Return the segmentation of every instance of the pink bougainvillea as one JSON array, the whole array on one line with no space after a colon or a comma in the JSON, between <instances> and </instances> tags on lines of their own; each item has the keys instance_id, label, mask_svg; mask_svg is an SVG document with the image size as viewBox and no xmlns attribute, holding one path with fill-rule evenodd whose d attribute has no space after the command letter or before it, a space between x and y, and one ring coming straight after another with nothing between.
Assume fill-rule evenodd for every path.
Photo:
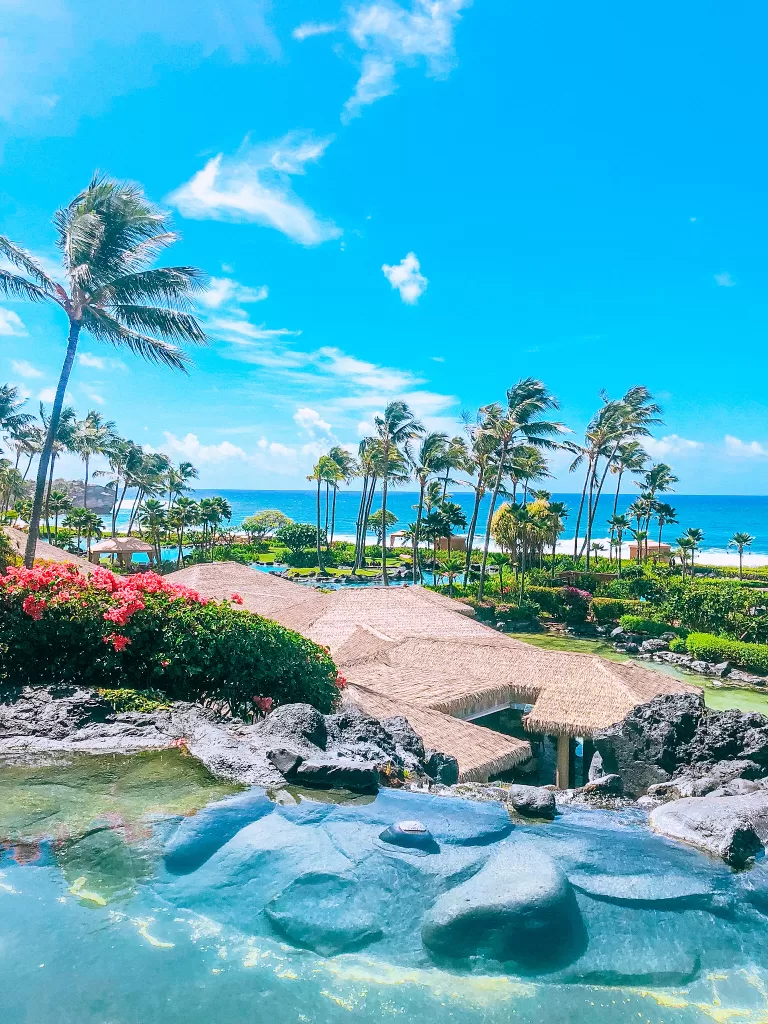
<instances>
[{"instance_id":1,"label":"pink bougainvillea","mask_svg":"<svg viewBox=\"0 0 768 1024\"><path fill-rule=\"evenodd\" d=\"M243 604L243 598L238 593L233 593L231 596L231 601L236 604L241 605Z\"/></svg>"},{"instance_id":2,"label":"pink bougainvillea","mask_svg":"<svg viewBox=\"0 0 768 1024\"><path fill-rule=\"evenodd\" d=\"M115 651L119 652L125 649L131 642L130 638L124 635L118 634L113 632L102 638L104 643L111 643Z\"/></svg>"}]
</instances>

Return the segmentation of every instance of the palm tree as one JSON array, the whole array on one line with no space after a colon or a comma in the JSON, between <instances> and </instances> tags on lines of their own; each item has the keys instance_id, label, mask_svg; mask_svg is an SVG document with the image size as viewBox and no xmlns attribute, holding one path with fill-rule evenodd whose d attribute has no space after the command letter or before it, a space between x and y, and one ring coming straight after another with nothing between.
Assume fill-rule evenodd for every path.
<instances>
[{"instance_id":1,"label":"palm tree","mask_svg":"<svg viewBox=\"0 0 768 1024\"><path fill-rule=\"evenodd\" d=\"M145 501L139 509L137 518L143 530L146 530L148 536L154 547L156 563L160 565L162 559L161 544L164 535L167 529L167 512L162 502L151 497Z\"/></svg>"},{"instance_id":2,"label":"palm tree","mask_svg":"<svg viewBox=\"0 0 768 1024\"><path fill-rule=\"evenodd\" d=\"M527 504L529 487L531 482L538 482L553 475L548 470L548 462L541 453L531 446L525 445L517 449L513 455L512 461L513 501L515 497L515 489L519 480L523 483L523 505Z\"/></svg>"},{"instance_id":3,"label":"palm tree","mask_svg":"<svg viewBox=\"0 0 768 1024\"><path fill-rule=\"evenodd\" d=\"M20 273L0 269L0 294L59 305L68 320L67 346L43 450L40 456L33 507L25 555L27 568L33 564L48 468L59 425L65 394L82 330L99 341L126 348L151 361L182 370L188 361L176 342L206 343L206 336L196 316L186 309L193 293L205 287L204 274L191 267L151 268L156 257L179 237L168 230L168 215L150 203L138 186L95 175L86 188L54 216L66 287L54 280L34 257L7 238L0 235L0 252Z\"/></svg>"},{"instance_id":4,"label":"palm tree","mask_svg":"<svg viewBox=\"0 0 768 1024\"><path fill-rule=\"evenodd\" d=\"M688 535L684 535L677 538L676 541L678 548L677 553L681 559L681 575L683 579L685 578L688 553L690 553L694 543Z\"/></svg>"},{"instance_id":5,"label":"palm tree","mask_svg":"<svg viewBox=\"0 0 768 1024\"><path fill-rule=\"evenodd\" d=\"M316 481L317 485L316 500L316 547L319 571L324 573L324 566L322 558L321 537L321 486L323 482L327 477L328 471L328 464L332 461L326 456L321 456L313 469L313 473L306 478L310 481Z\"/></svg>"},{"instance_id":6,"label":"palm tree","mask_svg":"<svg viewBox=\"0 0 768 1024\"><path fill-rule=\"evenodd\" d=\"M358 463L346 449L340 446L335 446L330 449L328 456L336 466L338 470L333 483L333 492L329 546L332 546L335 530L336 502L339 483L349 483L358 473Z\"/></svg>"},{"instance_id":7,"label":"palm tree","mask_svg":"<svg viewBox=\"0 0 768 1024\"><path fill-rule=\"evenodd\" d=\"M54 517L54 543L58 543L58 522L59 516L63 513L67 513L72 507L72 502L64 491L53 490L49 497L49 508Z\"/></svg>"},{"instance_id":8,"label":"palm tree","mask_svg":"<svg viewBox=\"0 0 768 1024\"><path fill-rule=\"evenodd\" d=\"M177 467L172 466L168 467L166 484L168 492L168 500L167 511L169 511L175 499L182 495L187 493L192 489L190 481L198 479L199 472L190 461L181 461Z\"/></svg>"},{"instance_id":9,"label":"palm tree","mask_svg":"<svg viewBox=\"0 0 768 1024\"><path fill-rule=\"evenodd\" d=\"M727 544L737 547L739 558L739 579L742 580L743 576L743 556L744 548L751 546L755 538L747 532L736 532Z\"/></svg>"},{"instance_id":10,"label":"palm tree","mask_svg":"<svg viewBox=\"0 0 768 1024\"><path fill-rule=\"evenodd\" d=\"M55 464L58 457L66 451L73 451L74 438L77 422L75 411L72 407L67 406L62 409L56 433L51 446L50 457L50 463L45 496L45 509L46 533L49 534L49 513L48 502L53 483ZM40 406L40 417L46 433L46 440L50 430L51 418L46 413L41 401Z\"/></svg>"},{"instance_id":11,"label":"palm tree","mask_svg":"<svg viewBox=\"0 0 768 1024\"><path fill-rule=\"evenodd\" d=\"M363 485L356 526L355 551L355 558L351 576L356 575L358 569L365 565L365 541L367 533L367 518L370 513L377 477L377 464L374 455L374 451L378 443L374 437L365 437L360 442L358 448L359 467L358 472L363 481Z\"/></svg>"},{"instance_id":12,"label":"palm tree","mask_svg":"<svg viewBox=\"0 0 768 1024\"><path fill-rule=\"evenodd\" d=\"M416 452L411 450L410 446L406 445L406 453L414 475L419 485L419 499L416 507L417 513L415 528L412 538L413 554L412 576L414 585L418 582L420 573L419 554L420 529L424 506L425 492L429 478L439 472L446 462L446 452L449 442L447 434L438 432L430 432L424 436Z\"/></svg>"},{"instance_id":13,"label":"palm tree","mask_svg":"<svg viewBox=\"0 0 768 1024\"><path fill-rule=\"evenodd\" d=\"M593 541L590 546L595 562L600 555L600 553L605 551L605 546L598 541Z\"/></svg>"},{"instance_id":14,"label":"palm tree","mask_svg":"<svg viewBox=\"0 0 768 1024\"><path fill-rule=\"evenodd\" d=\"M127 535L131 534L138 509L146 497L159 497L165 493L165 485L167 473L170 466L170 459L160 452L146 453L139 449L138 457L132 469L130 477L126 476L127 482L136 489L128 525Z\"/></svg>"},{"instance_id":15,"label":"palm tree","mask_svg":"<svg viewBox=\"0 0 768 1024\"><path fill-rule=\"evenodd\" d=\"M449 596L454 597L454 581L456 577L462 573L464 566L463 560L455 555L449 557L442 563L441 570L441 575L447 576L449 583Z\"/></svg>"},{"instance_id":16,"label":"palm tree","mask_svg":"<svg viewBox=\"0 0 768 1024\"><path fill-rule=\"evenodd\" d=\"M525 378L508 390L506 411L496 403L480 411L486 416L482 429L495 443L496 475L493 488L485 534L477 599L482 600L492 521L496 503L504 474L507 470L507 456L517 442L539 448L555 448L552 436L560 434L564 428L560 423L542 419L541 415L548 410L558 408L558 402L547 390L543 383L532 378Z\"/></svg>"},{"instance_id":17,"label":"palm tree","mask_svg":"<svg viewBox=\"0 0 768 1024\"><path fill-rule=\"evenodd\" d=\"M702 530L698 528L689 528L685 531L685 535L690 542L691 570L692 578L695 574L695 554L697 549L701 544L704 538L704 534Z\"/></svg>"},{"instance_id":18,"label":"palm tree","mask_svg":"<svg viewBox=\"0 0 768 1024\"><path fill-rule=\"evenodd\" d=\"M503 599L504 592L503 581L503 577L504 569L511 565L511 560L508 554L501 552L490 552L489 557L490 563L498 568L499 572L500 590L500 595Z\"/></svg>"},{"instance_id":19,"label":"palm tree","mask_svg":"<svg viewBox=\"0 0 768 1024\"><path fill-rule=\"evenodd\" d=\"M89 470L90 460L94 455L108 453L115 436L115 424L110 421L105 421L103 417L98 411L90 410L83 421L77 421L72 442L72 448L83 459L85 468L84 480L83 507L87 509Z\"/></svg>"},{"instance_id":20,"label":"palm tree","mask_svg":"<svg viewBox=\"0 0 768 1024\"><path fill-rule=\"evenodd\" d=\"M637 547L637 559L638 565L643 559L644 544L647 540L648 535L647 531L637 528L631 528L630 532L632 533L635 539Z\"/></svg>"},{"instance_id":21,"label":"palm tree","mask_svg":"<svg viewBox=\"0 0 768 1024\"><path fill-rule=\"evenodd\" d=\"M615 546L617 552L618 570L619 577L621 577L623 536L624 532L631 530L629 518L625 515L618 515L614 514L609 521L609 525L611 532L611 537L616 537Z\"/></svg>"},{"instance_id":22,"label":"palm tree","mask_svg":"<svg viewBox=\"0 0 768 1024\"><path fill-rule=\"evenodd\" d=\"M678 478L672 473L671 467L663 463L652 465L650 470L646 472L642 480L635 484L641 488L642 497L648 501L645 528L649 530L651 518L655 510L657 494L673 490L672 484L678 482Z\"/></svg>"},{"instance_id":23,"label":"palm tree","mask_svg":"<svg viewBox=\"0 0 768 1024\"><path fill-rule=\"evenodd\" d=\"M453 532L457 529L467 529L467 519L460 505L457 503L449 501L443 501L440 506L440 510L443 517L447 532L447 549L449 558L451 553L451 540Z\"/></svg>"},{"instance_id":24,"label":"palm tree","mask_svg":"<svg viewBox=\"0 0 768 1024\"><path fill-rule=\"evenodd\" d=\"M556 558L556 546L558 538L565 528L564 520L568 518L568 513L567 506L561 502L554 502L548 501L547 518L547 529L548 539L551 544L552 570L552 580L555 576Z\"/></svg>"},{"instance_id":25,"label":"palm tree","mask_svg":"<svg viewBox=\"0 0 768 1024\"><path fill-rule=\"evenodd\" d=\"M0 460L0 501L3 513L7 512L9 507L24 497L25 493L24 482L21 473L6 460Z\"/></svg>"},{"instance_id":26,"label":"palm tree","mask_svg":"<svg viewBox=\"0 0 768 1024\"><path fill-rule=\"evenodd\" d=\"M441 471L444 471L442 494L442 499L446 500L448 483L451 482L449 475L451 470L458 470L466 468L469 456L469 452L466 441L460 436L455 436L449 440L446 438L442 459Z\"/></svg>"},{"instance_id":27,"label":"palm tree","mask_svg":"<svg viewBox=\"0 0 768 1024\"><path fill-rule=\"evenodd\" d=\"M671 505L661 502L654 502L654 511L659 525L657 557L660 553L663 529L665 525L676 525L678 522L676 518L676 511Z\"/></svg>"},{"instance_id":28,"label":"palm tree","mask_svg":"<svg viewBox=\"0 0 768 1024\"><path fill-rule=\"evenodd\" d=\"M640 473L644 471L648 460L647 454L638 441L634 440L620 444L610 466L610 472L617 476L617 484L614 498L613 515L617 515L617 510L621 484L624 473Z\"/></svg>"},{"instance_id":29,"label":"palm tree","mask_svg":"<svg viewBox=\"0 0 768 1024\"><path fill-rule=\"evenodd\" d=\"M0 385L0 434L7 434L12 438L18 437L25 427L29 426L34 418L31 414L23 413L22 408L26 400L20 397L18 388L8 384Z\"/></svg>"},{"instance_id":30,"label":"palm tree","mask_svg":"<svg viewBox=\"0 0 768 1024\"><path fill-rule=\"evenodd\" d=\"M88 522L89 513L84 508L73 508L66 516L63 522L63 526L67 529L75 533L77 537L77 549L79 553L81 549L81 538Z\"/></svg>"},{"instance_id":31,"label":"palm tree","mask_svg":"<svg viewBox=\"0 0 768 1024\"><path fill-rule=\"evenodd\" d=\"M199 513L199 505L192 499L182 495L176 501L168 514L168 526L176 532L178 549L177 560L177 567L181 568L183 560L184 535L187 527L193 525L198 521Z\"/></svg>"},{"instance_id":32,"label":"palm tree","mask_svg":"<svg viewBox=\"0 0 768 1024\"><path fill-rule=\"evenodd\" d=\"M388 585L386 562L386 526L387 494L389 477L390 459L394 456L403 459L403 450L408 441L420 436L424 433L424 428L414 415L406 403L400 400L389 402L381 416L376 416L374 421L376 426L381 447L382 511L382 583Z\"/></svg>"}]
</instances>

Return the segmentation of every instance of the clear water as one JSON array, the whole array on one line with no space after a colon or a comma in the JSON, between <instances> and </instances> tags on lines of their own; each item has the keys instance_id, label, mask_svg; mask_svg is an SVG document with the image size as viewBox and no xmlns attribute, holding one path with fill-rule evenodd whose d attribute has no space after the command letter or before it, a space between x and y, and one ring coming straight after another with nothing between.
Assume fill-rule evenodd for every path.
<instances>
[{"instance_id":1,"label":"clear water","mask_svg":"<svg viewBox=\"0 0 768 1024\"><path fill-rule=\"evenodd\" d=\"M677 511L678 525L666 527L663 540L672 540L688 527L700 528L705 535L701 550L726 550L729 538L737 531L748 532L756 538L750 550L756 553L768 554L768 496L695 495L671 494L665 497ZM234 490L217 491L200 489L191 495L197 499L221 494L230 502L233 511L232 524L239 525L245 517L265 509L277 508L296 521L314 523L316 518L315 495L312 490L286 491ZM342 537L354 537L361 493L341 488L337 496L336 535ZM397 529L403 529L416 518L414 508L419 496L411 491L391 490L388 497L388 509L398 517ZM565 502L569 512L563 539L573 538L578 510L579 494L553 494L553 500ZM597 527L594 535L599 538L607 536L607 521L613 513L613 495L606 495L600 500L596 519ZM473 494L469 489L457 486L452 488L452 499L460 504L469 520L472 512ZM622 513L636 496L637 490L620 495L618 511ZM485 524L490 499L486 498L481 506L478 529L481 536ZM120 513L118 524L127 525L129 510Z\"/></svg>"},{"instance_id":2,"label":"clear water","mask_svg":"<svg viewBox=\"0 0 768 1024\"><path fill-rule=\"evenodd\" d=\"M194 760L166 753L126 758L90 758L44 767L0 766L0 1020L15 1024L215 1024L362 1021L478 1022L677 1022L710 1021L756 1024L768 1020L768 873L762 865L740 874L651 834L640 814L569 811L551 824L512 824L500 806L383 791L378 797L327 801L323 794L240 792L214 781ZM510 845L533 857L543 851L555 859L574 884L585 933L565 964L531 963L521 975L490 959L436 963L421 944L420 921L435 900ZM354 950L334 954L301 947L272 926L263 909L300 876L325 871L347 878L349 895L319 919L331 931L366 904L381 934ZM426 821L441 846L438 854L421 858L386 847L377 837L385 826L407 817Z\"/></svg>"}]
</instances>

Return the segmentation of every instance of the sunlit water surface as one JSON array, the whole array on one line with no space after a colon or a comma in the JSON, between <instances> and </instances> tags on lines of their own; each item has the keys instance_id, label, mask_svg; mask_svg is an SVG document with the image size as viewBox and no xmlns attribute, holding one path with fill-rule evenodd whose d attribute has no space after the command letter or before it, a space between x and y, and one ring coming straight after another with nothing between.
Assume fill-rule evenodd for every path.
<instances>
[{"instance_id":1,"label":"sunlit water surface","mask_svg":"<svg viewBox=\"0 0 768 1024\"><path fill-rule=\"evenodd\" d=\"M0 1020L6 1024L220 1024L349 1021L574 1022L768 1022L768 876L762 864L743 874L652 835L640 813L568 811L552 824L512 824L501 807L384 791L376 798L328 798L325 794L243 792L214 780L196 761L175 751L124 758L82 758L35 767L0 765ZM530 963L523 974L492 960L434 962L421 943L420 921L441 893L460 883L508 845L553 857L574 884L584 930L581 944L558 963ZM375 936L336 956L300 948L272 925L263 908L306 875L347 879L350 887L337 905L326 904L329 935L348 917L369 916ZM420 857L389 848L377 838L385 827L407 817L428 823L440 852ZM315 932L324 919L303 906Z\"/></svg>"}]
</instances>

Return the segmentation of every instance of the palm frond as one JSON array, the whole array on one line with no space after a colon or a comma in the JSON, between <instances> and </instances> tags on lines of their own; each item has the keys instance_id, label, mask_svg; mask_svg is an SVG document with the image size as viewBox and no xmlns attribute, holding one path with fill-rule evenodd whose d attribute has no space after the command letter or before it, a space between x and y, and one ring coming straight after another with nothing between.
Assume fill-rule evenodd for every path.
<instances>
[{"instance_id":1,"label":"palm frond","mask_svg":"<svg viewBox=\"0 0 768 1024\"><path fill-rule=\"evenodd\" d=\"M122 304L111 306L110 312L113 318L130 329L155 333L165 338L197 344L206 344L207 337L197 318L192 314L162 307Z\"/></svg>"},{"instance_id":2,"label":"palm frond","mask_svg":"<svg viewBox=\"0 0 768 1024\"><path fill-rule=\"evenodd\" d=\"M54 297L46 291L22 276L0 269L0 293L11 298L19 298L35 302L45 301Z\"/></svg>"},{"instance_id":3,"label":"palm frond","mask_svg":"<svg viewBox=\"0 0 768 1024\"><path fill-rule=\"evenodd\" d=\"M143 335L120 323L103 310L89 308L84 311L83 327L99 340L105 341L117 347L125 347L149 361L185 371L189 360L185 353L177 347L162 340Z\"/></svg>"},{"instance_id":4,"label":"palm frond","mask_svg":"<svg viewBox=\"0 0 768 1024\"><path fill-rule=\"evenodd\" d=\"M204 291L207 281L206 274L192 267L171 267L146 270L119 277L92 297L91 301L98 303L103 295L115 303L124 303L131 304L149 301L155 304L191 306L190 293Z\"/></svg>"},{"instance_id":5,"label":"palm frond","mask_svg":"<svg viewBox=\"0 0 768 1024\"><path fill-rule=\"evenodd\" d=\"M4 236L0 236L0 255L4 256L9 262L23 271L45 292L49 294L55 292L56 284L45 271L40 263L27 251Z\"/></svg>"}]
</instances>

